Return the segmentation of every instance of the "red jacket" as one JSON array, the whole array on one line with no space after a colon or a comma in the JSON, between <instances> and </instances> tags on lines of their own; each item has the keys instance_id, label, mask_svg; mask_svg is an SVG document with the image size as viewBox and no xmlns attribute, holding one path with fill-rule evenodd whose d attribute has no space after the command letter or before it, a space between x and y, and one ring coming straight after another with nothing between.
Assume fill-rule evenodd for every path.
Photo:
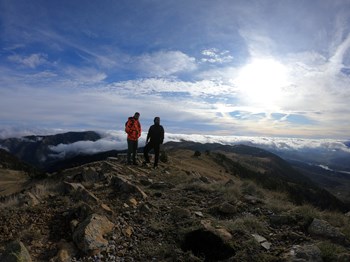
<instances>
[{"instance_id":1,"label":"red jacket","mask_svg":"<svg viewBox=\"0 0 350 262\"><path fill-rule=\"evenodd\" d=\"M125 127L125 132L128 134L127 139L135 141L139 140L138 139L141 135L141 125L138 119L136 119L133 117L129 117Z\"/></svg>"}]
</instances>

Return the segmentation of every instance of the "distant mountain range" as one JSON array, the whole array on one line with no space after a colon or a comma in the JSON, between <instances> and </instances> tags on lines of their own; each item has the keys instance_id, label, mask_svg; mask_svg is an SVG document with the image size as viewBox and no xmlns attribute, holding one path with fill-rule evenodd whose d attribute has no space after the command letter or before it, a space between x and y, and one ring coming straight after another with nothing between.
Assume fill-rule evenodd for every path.
<instances>
[{"instance_id":1,"label":"distant mountain range","mask_svg":"<svg viewBox=\"0 0 350 262\"><path fill-rule=\"evenodd\" d=\"M314 151L310 152L304 149L299 151L295 150L289 150L285 151L280 149L268 150L256 146L240 145L224 145L217 143L210 143L204 144L187 141L180 142L169 142L164 145L164 149L184 148L201 151L201 152L220 151L236 155L239 161L230 164L236 166L237 169L240 161L246 163L260 159L271 159L267 162L259 161L259 168L255 168L259 172L264 169L264 174L269 174L279 178L284 181L303 183L309 185L314 183L330 191L339 198L350 202L350 169L348 156L342 153L333 152L330 156ZM70 151L63 154L54 150L54 148L60 145L68 145L81 142L95 142L101 139L101 135L93 131L87 131L83 132L69 132L61 134L44 136L27 136L20 138L10 138L0 140L0 147L5 149L22 161L43 171L48 172L53 172L71 167L78 166L85 163L102 160L110 156L116 156L121 153L125 153L125 150L109 150L102 152L88 154L77 151ZM330 164L346 172L341 172L328 168ZM328 162L323 164L322 159ZM350 146L350 141L345 145ZM248 160L243 157L248 155ZM315 161L319 155L319 161ZM142 147L138 149L142 152Z\"/></svg>"},{"instance_id":2,"label":"distant mountain range","mask_svg":"<svg viewBox=\"0 0 350 262\"><path fill-rule=\"evenodd\" d=\"M61 158L57 158L54 151L51 148L60 144L70 144L81 141L96 141L102 138L98 133L91 131L86 131L84 132L69 132L61 134L44 136L27 136L19 138L11 138L0 140L0 147L4 148L24 162L46 171L49 167L62 160ZM76 154L65 155L64 159L66 160L76 156L78 153Z\"/></svg>"}]
</instances>

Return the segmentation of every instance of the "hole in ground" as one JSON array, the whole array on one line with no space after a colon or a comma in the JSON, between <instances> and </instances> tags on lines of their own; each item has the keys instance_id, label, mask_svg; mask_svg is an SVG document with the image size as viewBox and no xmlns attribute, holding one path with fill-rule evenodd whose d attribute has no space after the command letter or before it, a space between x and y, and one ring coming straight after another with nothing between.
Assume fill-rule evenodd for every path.
<instances>
[{"instance_id":1,"label":"hole in ground","mask_svg":"<svg viewBox=\"0 0 350 262\"><path fill-rule=\"evenodd\" d=\"M211 232L203 229L199 229L191 232L186 235L182 244L181 248L185 251L191 250L195 256L204 256L206 261L211 261L222 260L227 259L235 255L234 249L227 244L225 244L223 240L218 236Z\"/></svg>"}]
</instances>

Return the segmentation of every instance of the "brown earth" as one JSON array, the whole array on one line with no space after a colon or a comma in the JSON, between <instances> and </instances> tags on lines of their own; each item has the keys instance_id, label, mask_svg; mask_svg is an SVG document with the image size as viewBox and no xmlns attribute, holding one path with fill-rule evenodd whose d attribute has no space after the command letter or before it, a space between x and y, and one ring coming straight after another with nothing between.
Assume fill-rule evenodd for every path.
<instances>
[{"instance_id":1,"label":"brown earth","mask_svg":"<svg viewBox=\"0 0 350 262\"><path fill-rule=\"evenodd\" d=\"M26 172L22 171L12 170L0 169L0 197L8 196L9 195L20 192L22 190L23 190L30 180Z\"/></svg>"}]
</instances>

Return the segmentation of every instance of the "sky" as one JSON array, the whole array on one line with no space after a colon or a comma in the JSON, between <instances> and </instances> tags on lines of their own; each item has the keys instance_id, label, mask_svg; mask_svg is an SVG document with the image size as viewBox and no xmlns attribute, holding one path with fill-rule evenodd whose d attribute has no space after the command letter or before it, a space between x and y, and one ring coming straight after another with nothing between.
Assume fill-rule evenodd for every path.
<instances>
[{"instance_id":1,"label":"sky","mask_svg":"<svg viewBox=\"0 0 350 262\"><path fill-rule=\"evenodd\" d=\"M350 1L346 0L237 0L114 0L69 0L0 0L0 127L2 134L30 130L113 130L117 132L124 129L125 121L137 111L141 113L140 120L144 131L148 130L155 116L159 116L167 133L194 135L274 137L316 139L349 139L350 127Z\"/></svg>"}]
</instances>

